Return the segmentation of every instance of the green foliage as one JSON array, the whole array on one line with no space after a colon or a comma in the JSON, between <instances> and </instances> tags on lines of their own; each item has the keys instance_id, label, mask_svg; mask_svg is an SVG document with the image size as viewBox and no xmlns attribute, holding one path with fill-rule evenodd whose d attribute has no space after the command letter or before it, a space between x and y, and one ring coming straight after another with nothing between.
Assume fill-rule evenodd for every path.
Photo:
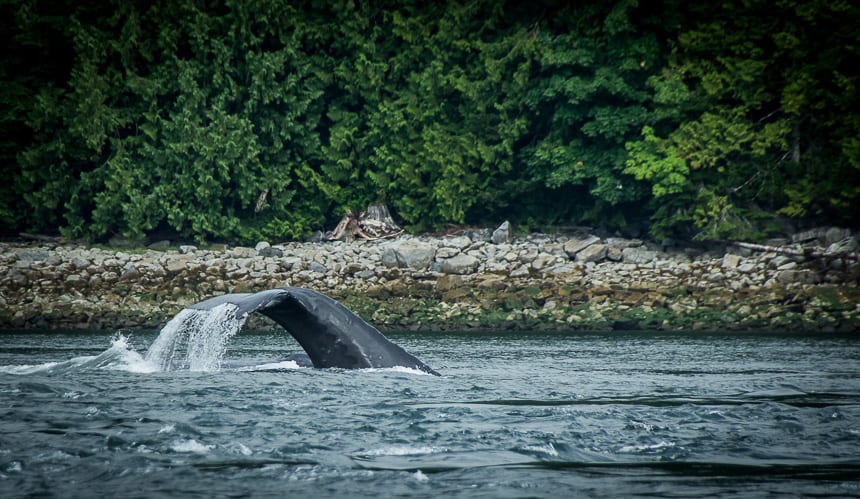
<instances>
[{"instance_id":1,"label":"green foliage","mask_svg":"<svg viewBox=\"0 0 860 499\"><path fill-rule=\"evenodd\" d=\"M197 240L297 239L333 223L345 212L382 200L414 231L454 223L497 223L504 218L530 226L581 222L613 227L648 218L653 235L727 239L764 237L778 215L850 222L860 200L860 116L857 96L860 8L848 2L748 0L697 4L628 1L567 3L544 0L528 7L512 2L285 2L278 0L52 2L0 0L0 35L8 54L0 63L0 175L0 220L6 232L29 229L99 240L118 233L136 237L167 228Z\"/></svg>"}]
</instances>

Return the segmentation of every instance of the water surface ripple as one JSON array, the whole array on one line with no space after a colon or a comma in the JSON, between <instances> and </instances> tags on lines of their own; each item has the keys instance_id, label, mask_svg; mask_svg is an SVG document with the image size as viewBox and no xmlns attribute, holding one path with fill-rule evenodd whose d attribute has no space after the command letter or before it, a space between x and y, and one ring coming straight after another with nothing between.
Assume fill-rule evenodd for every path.
<instances>
[{"instance_id":1,"label":"water surface ripple","mask_svg":"<svg viewBox=\"0 0 860 499\"><path fill-rule=\"evenodd\" d=\"M127 340L100 333L29 333L0 334L0 497L287 497L504 497L617 496L682 497L710 495L723 497L808 496L860 497L860 342L856 336L764 334L598 333L389 335L392 339L439 371L442 378L396 369L350 371L309 369L278 361L299 349L287 335L243 332L231 339L219 371L155 370L142 356L156 335L136 333Z\"/></svg>"}]
</instances>

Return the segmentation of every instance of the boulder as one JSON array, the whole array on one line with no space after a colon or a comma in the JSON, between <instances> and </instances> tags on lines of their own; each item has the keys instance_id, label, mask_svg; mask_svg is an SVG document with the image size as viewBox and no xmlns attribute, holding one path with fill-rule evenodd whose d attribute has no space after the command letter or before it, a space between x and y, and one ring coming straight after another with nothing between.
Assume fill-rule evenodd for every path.
<instances>
[{"instance_id":1,"label":"boulder","mask_svg":"<svg viewBox=\"0 0 860 499\"><path fill-rule=\"evenodd\" d=\"M605 240L606 244L611 247L622 249L630 247L637 247L642 245L643 241L639 239L630 239L614 237L610 237Z\"/></svg>"},{"instance_id":2,"label":"boulder","mask_svg":"<svg viewBox=\"0 0 860 499\"><path fill-rule=\"evenodd\" d=\"M277 247L271 246L270 246L257 250L258 255L262 257L270 257L279 258L283 256L283 250Z\"/></svg>"},{"instance_id":3,"label":"boulder","mask_svg":"<svg viewBox=\"0 0 860 499\"><path fill-rule=\"evenodd\" d=\"M734 269L738 267L742 260L741 256L729 253L728 253L723 256L721 264L722 268L729 269Z\"/></svg>"},{"instance_id":4,"label":"boulder","mask_svg":"<svg viewBox=\"0 0 860 499\"><path fill-rule=\"evenodd\" d=\"M622 261L626 263L635 263L639 264L652 262L656 258L657 252L643 247L629 247L622 250Z\"/></svg>"},{"instance_id":5,"label":"boulder","mask_svg":"<svg viewBox=\"0 0 860 499\"><path fill-rule=\"evenodd\" d=\"M456 248L460 250L464 250L468 248L472 244L472 240L467 236L458 236L454 237L446 237L441 240L441 246L443 247Z\"/></svg>"},{"instance_id":6,"label":"boulder","mask_svg":"<svg viewBox=\"0 0 860 499\"><path fill-rule=\"evenodd\" d=\"M509 221L504 221L493 233L491 239L494 244L510 243L512 240L511 225Z\"/></svg>"},{"instance_id":7,"label":"boulder","mask_svg":"<svg viewBox=\"0 0 860 499\"><path fill-rule=\"evenodd\" d=\"M397 241L386 246L382 254L382 261L383 265L389 268L408 268L416 270L426 269L435 260L436 249L432 246L428 244L415 241Z\"/></svg>"},{"instance_id":8,"label":"boulder","mask_svg":"<svg viewBox=\"0 0 860 499\"><path fill-rule=\"evenodd\" d=\"M623 257L623 249L619 247L613 246L608 246L606 250L606 259L614 262L618 262L622 261Z\"/></svg>"},{"instance_id":9,"label":"boulder","mask_svg":"<svg viewBox=\"0 0 860 499\"><path fill-rule=\"evenodd\" d=\"M600 238L592 235L587 237L583 239L567 241L563 247L564 250L570 258L574 258L579 252L592 245L599 242Z\"/></svg>"},{"instance_id":10,"label":"boulder","mask_svg":"<svg viewBox=\"0 0 860 499\"><path fill-rule=\"evenodd\" d=\"M599 262L605 258L607 251L607 246L603 244L592 244L576 253L575 260L581 262Z\"/></svg>"},{"instance_id":11,"label":"boulder","mask_svg":"<svg viewBox=\"0 0 860 499\"><path fill-rule=\"evenodd\" d=\"M479 264L478 259L470 255L461 255L463 254L450 258L441 262L441 272L448 274L466 274L474 272L477 268Z\"/></svg>"}]
</instances>

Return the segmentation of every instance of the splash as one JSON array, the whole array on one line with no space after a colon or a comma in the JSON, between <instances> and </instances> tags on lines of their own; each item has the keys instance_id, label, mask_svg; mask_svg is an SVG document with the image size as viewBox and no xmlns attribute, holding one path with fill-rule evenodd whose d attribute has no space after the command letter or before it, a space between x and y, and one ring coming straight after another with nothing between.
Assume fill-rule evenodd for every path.
<instances>
[{"instance_id":1,"label":"splash","mask_svg":"<svg viewBox=\"0 0 860 499\"><path fill-rule=\"evenodd\" d=\"M208 310L184 309L166 324L145 355L145 359L163 371L186 369L193 371L214 371L219 370L229 339L239 331L245 322L246 316L237 317L238 306L226 303Z\"/></svg>"},{"instance_id":2,"label":"splash","mask_svg":"<svg viewBox=\"0 0 860 499\"><path fill-rule=\"evenodd\" d=\"M112 338L110 348L96 356L83 356L60 362L51 362L35 365L0 366L0 372L11 374L60 374L78 371L84 369L102 369L144 373L154 372L158 369L133 350L129 342L129 338L122 334L118 333Z\"/></svg>"}]
</instances>

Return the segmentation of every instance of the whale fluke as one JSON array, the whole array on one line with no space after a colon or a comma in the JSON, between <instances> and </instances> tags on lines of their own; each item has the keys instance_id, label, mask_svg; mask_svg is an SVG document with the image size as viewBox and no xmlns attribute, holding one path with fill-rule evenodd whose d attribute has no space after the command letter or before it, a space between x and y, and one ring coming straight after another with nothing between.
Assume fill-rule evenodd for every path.
<instances>
[{"instance_id":1,"label":"whale fluke","mask_svg":"<svg viewBox=\"0 0 860 499\"><path fill-rule=\"evenodd\" d=\"M349 369L403 367L419 370L430 374L439 375L436 371L386 338L381 332L335 300L323 294L306 288L284 287L253 293L240 293L217 296L188 307L192 309L208 310L228 302L238 307L236 313L239 317L257 312L270 317L292 335L305 351L315 367L320 368L336 367Z\"/></svg>"}]
</instances>

